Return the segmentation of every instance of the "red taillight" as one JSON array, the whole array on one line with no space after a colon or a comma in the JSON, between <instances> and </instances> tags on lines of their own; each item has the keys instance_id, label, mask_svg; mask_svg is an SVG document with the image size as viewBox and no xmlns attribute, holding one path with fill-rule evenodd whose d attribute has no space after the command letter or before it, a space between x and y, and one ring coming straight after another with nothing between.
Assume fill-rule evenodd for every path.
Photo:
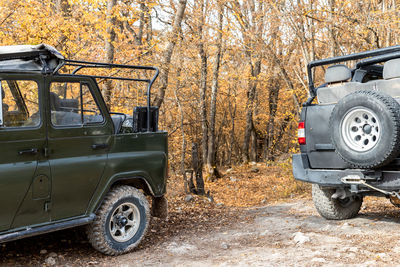
<instances>
[{"instance_id":1,"label":"red taillight","mask_svg":"<svg viewBox=\"0 0 400 267\"><path fill-rule=\"evenodd\" d=\"M298 142L300 145L304 145L306 144L305 129L305 122L299 122L298 127Z\"/></svg>"}]
</instances>

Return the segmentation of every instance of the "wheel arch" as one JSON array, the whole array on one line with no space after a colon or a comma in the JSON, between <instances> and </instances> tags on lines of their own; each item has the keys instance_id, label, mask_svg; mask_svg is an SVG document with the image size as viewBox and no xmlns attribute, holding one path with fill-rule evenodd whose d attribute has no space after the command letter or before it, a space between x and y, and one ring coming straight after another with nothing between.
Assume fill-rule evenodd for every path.
<instances>
[{"instance_id":1,"label":"wheel arch","mask_svg":"<svg viewBox=\"0 0 400 267\"><path fill-rule=\"evenodd\" d=\"M121 185L126 185L131 186L135 188L143 190L143 191L145 194L146 195L154 196L155 195L149 183L143 177L137 176L138 177L134 177L120 178L116 180L109 186L108 190L110 190L114 187Z\"/></svg>"},{"instance_id":2,"label":"wheel arch","mask_svg":"<svg viewBox=\"0 0 400 267\"><path fill-rule=\"evenodd\" d=\"M109 180L107 184L99 195L98 197L93 198L88 210L89 213L96 212L100 206L106 196L108 192L117 186L122 185L127 185L143 191L145 195L151 196L152 198L160 196L155 194L154 190L145 175L135 174L121 174L115 176Z\"/></svg>"}]
</instances>

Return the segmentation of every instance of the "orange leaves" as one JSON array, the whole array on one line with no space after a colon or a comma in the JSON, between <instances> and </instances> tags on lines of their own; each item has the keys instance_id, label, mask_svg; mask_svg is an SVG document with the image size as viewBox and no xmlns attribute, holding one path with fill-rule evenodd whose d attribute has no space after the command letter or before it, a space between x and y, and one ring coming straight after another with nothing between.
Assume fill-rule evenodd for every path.
<instances>
[{"instance_id":1,"label":"orange leaves","mask_svg":"<svg viewBox=\"0 0 400 267\"><path fill-rule=\"evenodd\" d=\"M295 151L296 109L307 97L307 79L304 66L312 59L328 57L331 52L330 32L332 28L341 54L396 44L400 31L399 8L390 1L335 1L336 5L331 10L327 1L305 1L290 6L284 1L257 0L255 5L264 4L256 14L249 9L251 1L226 1L209 0L205 12L198 12L199 1L193 1L188 4L169 69L170 73L164 104L160 112L160 129L170 131L170 161L173 169L179 169L182 152L182 129L187 143L186 164L188 168L191 142L201 139L201 120L198 107L200 71L201 63L198 56L198 42L203 41L208 63L207 92L211 91L212 72L217 48L216 44L218 28L218 3L224 2L222 37L222 53L216 111L217 166L240 163L246 122L246 114L249 108L253 108L253 123L256 135L257 155L261 161L266 145L263 140L268 139L269 154L275 157ZM70 8L65 14L56 9L55 1L31 0L24 1L10 0L0 0L0 45L47 43L54 46L69 58L105 61L104 41L107 37L106 12L107 0L64 0ZM113 28L117 36L112 43L115 48L115 63L154 65L160 67L171 31L177 1L132 0L128 1L118 1L111 13L116 22ZM131 113L134 106L143 104L143 88L136 84L120 85L115 82L112 97L114 110ZM257 90L254 103L247 104L249 83L257 83ZM261 72L256 78L251 75L257 56L261 57ZM323 69L316 69L317 86L324 76ZM184 128L180 128L181 120L176 98L181 102ZM275 53L287 74L286 78L274 58ZM199 38L198 29L201 25L204 38ZM206 102L210 104L210 92L206 96ZM143 73L138 76L142 78L149 76ZM160 85L157 80L154 90ZM278 192L284 190L277 185ZM125 74L134 77L132 73ZM267 136L273 131L273 136ZM248 186L242 181L242 186Z\"/></svg>"}]
</instances>

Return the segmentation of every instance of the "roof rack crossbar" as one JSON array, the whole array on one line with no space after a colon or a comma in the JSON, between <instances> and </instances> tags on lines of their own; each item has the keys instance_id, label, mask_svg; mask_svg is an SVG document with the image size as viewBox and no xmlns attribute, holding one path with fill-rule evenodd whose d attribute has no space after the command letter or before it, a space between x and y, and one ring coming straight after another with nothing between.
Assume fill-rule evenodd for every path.
<instances>
[{"instance_id":1,"label":"roof rack crossbar","mask_svg":"<svg viewBox=\"0 0 400 267\"><path fill-rule=\"evenodd\" d=\"M148 79L141 79L131 78L119 77L111 76L93 75L76 74L72 74L75 76L82 77L87 77L103 79L121 80L131 81L142 82L148 83L152 80ZM57 74L60 76L72 76L69 74Z\"/></svg>"},{"instance_id":2,"label":"roof rack crossbar","mask_svg":"<svg viewBox=\"0 0 400 267\"><path fill-rule=\"evenodd\" d=\"M77 66L82 66L86 68L93 68L98 67L107 68L105 67L112 68L126 68L133 69L150 70L154 70L157 68L150 66L130 65L118 64L110 63L94 62L84 61L74 60L70 60L66 59L65 61L66 65Z\"/></svg>"},{"instance_id":3,"label":"roof rack crossbar","mask_svg":"<svg viewBox=\"0 0 400 267\"><path fill-rule=\"evenodd\" d=\"M329 58L325 59L317 60L310 62L308 66L313 67L324 65L342 62L346 61L362 59L363 58L372 57L395 52L400 51L400 45L395 45L397 46L394 46L368 51L351 54L347 55Z\"/></svg>"},{"instance_id":4,"label":"roof rack crossbar","mask_svg":"<svg viewBox=\"0 0 400 267\"><path fill-rule=\"evenodd\" d=\"M392 59L400 58L400 52L395 52L393 53L392 53L381 55L363 60L359 62L356 64L356 68L358 68L364 66L370 65L382 62L385 62Z\"/></svg>"}]
</instances>

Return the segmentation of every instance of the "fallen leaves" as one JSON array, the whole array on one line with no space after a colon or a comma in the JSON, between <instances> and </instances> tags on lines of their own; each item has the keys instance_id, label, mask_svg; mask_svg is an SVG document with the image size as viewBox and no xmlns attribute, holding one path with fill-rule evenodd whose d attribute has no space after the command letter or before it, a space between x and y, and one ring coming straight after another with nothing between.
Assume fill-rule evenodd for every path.
<instances>
[{"instance_id":1,"label":"fallen leaves","mask_svg":"<svg viewBox=\"0 0 400 267\"><path fill-rule=\"evenodd\" d=\"M303 196L310 191L310 185L295 181L292 175L292 170L290 162L278 163L272 166L267 166L262 163L255 164L257 166L247 165L236 166L228 170L223 177L215 182L206 182L206 191L209 189L216 203L221 203L229 207L248 207L264 205L271 202L275 202L282 199ZM257 168L257 172L253 171Z\"/></svg>"}]
</instances>

